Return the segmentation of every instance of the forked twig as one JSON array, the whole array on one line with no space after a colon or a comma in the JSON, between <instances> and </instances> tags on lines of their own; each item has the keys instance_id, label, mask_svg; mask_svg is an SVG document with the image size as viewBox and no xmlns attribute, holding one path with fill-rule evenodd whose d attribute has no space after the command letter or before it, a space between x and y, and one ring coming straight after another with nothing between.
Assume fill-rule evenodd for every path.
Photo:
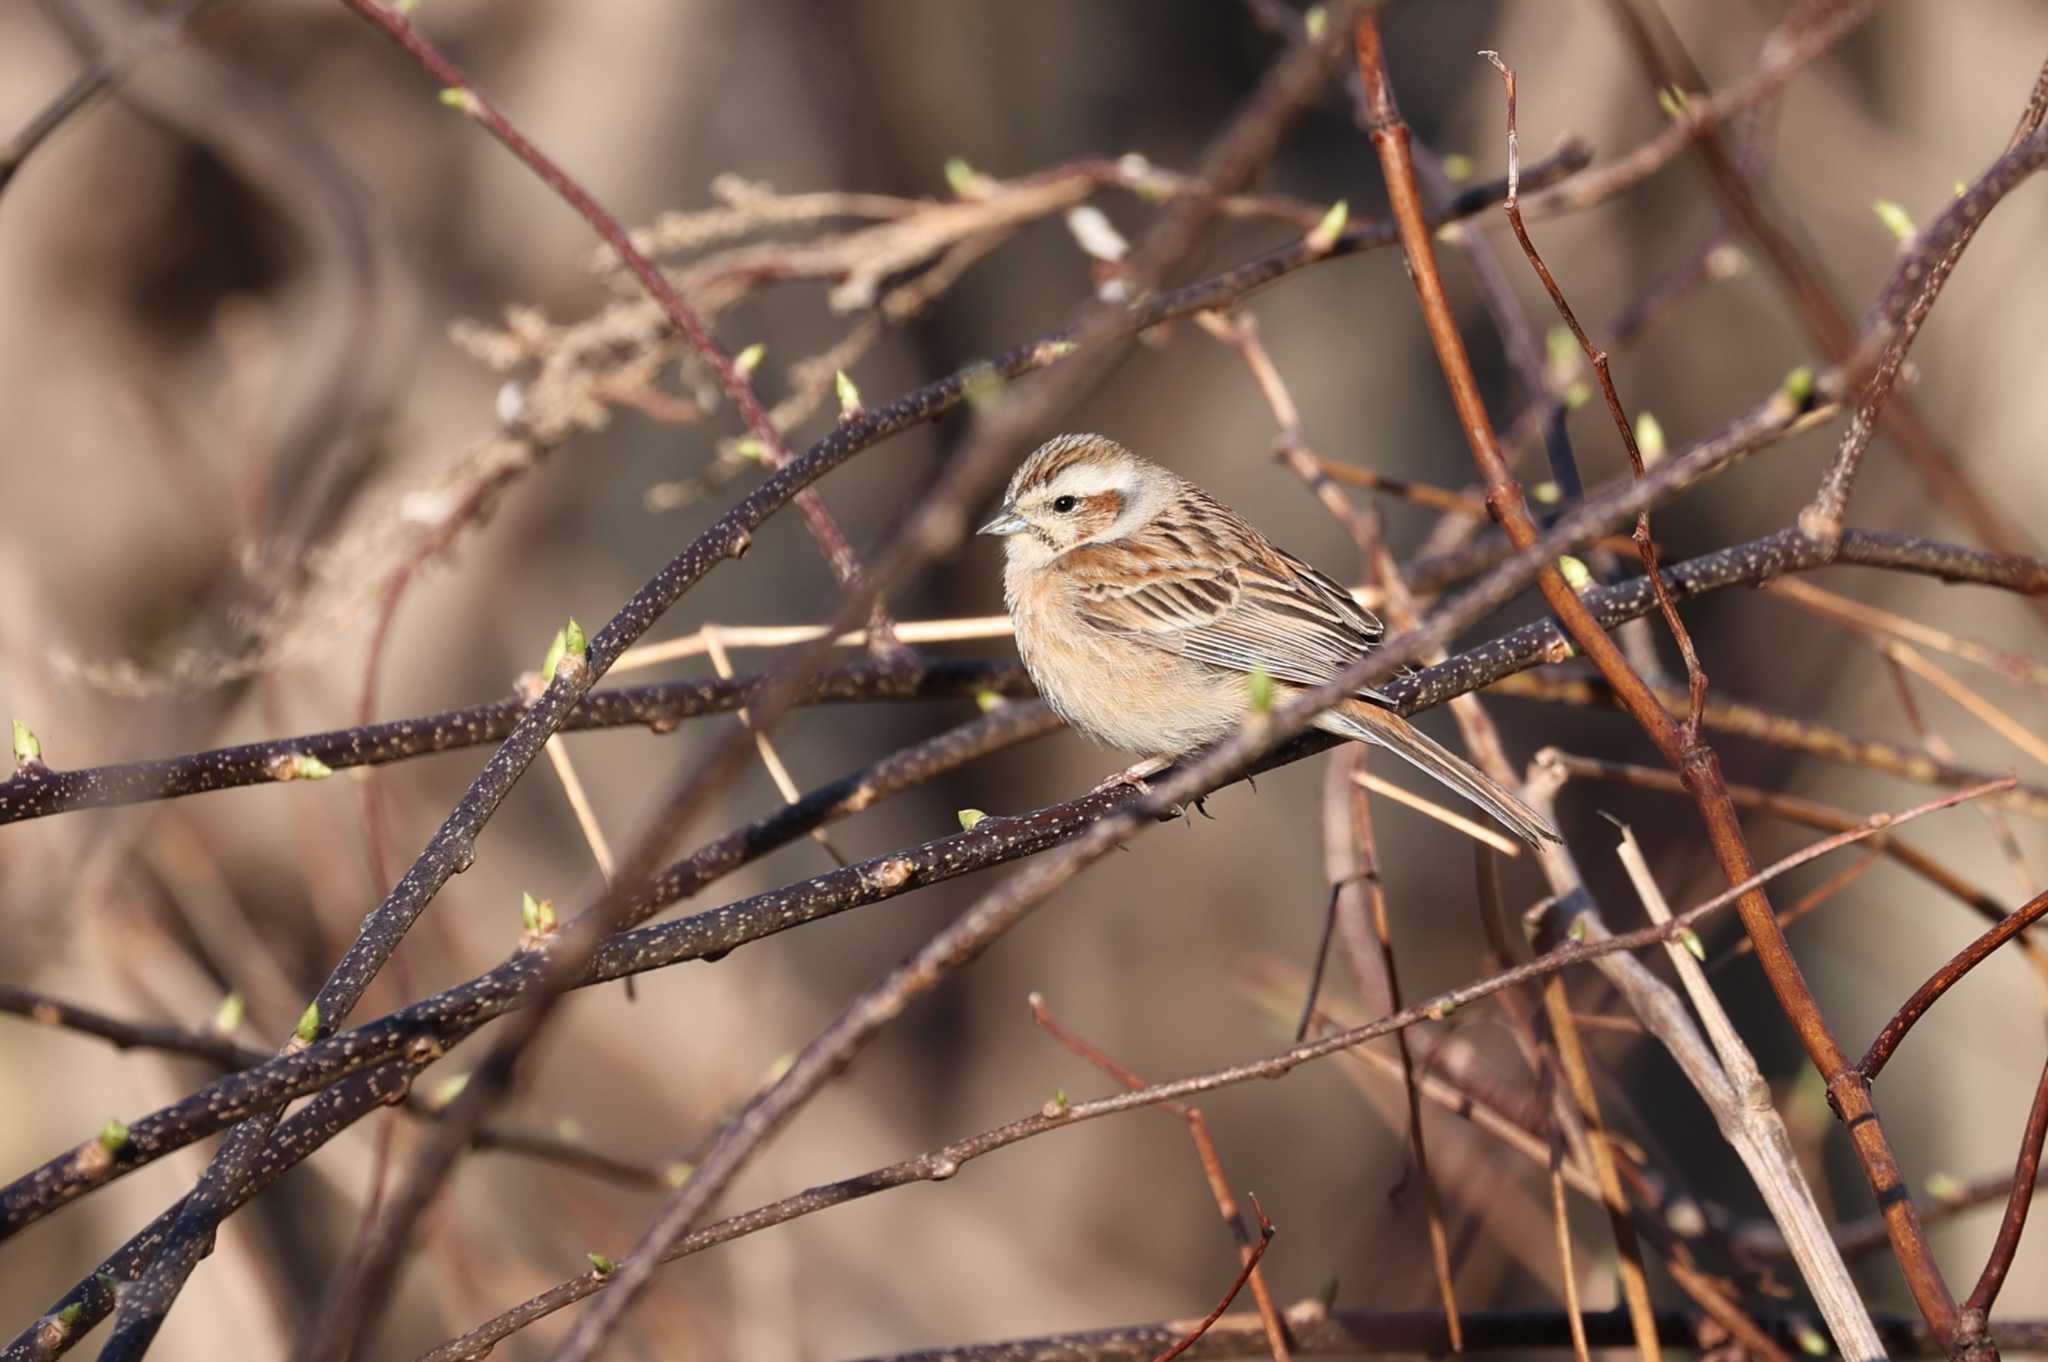
<instances>
[{"instance_id":1,"label":"forked twig","mask_svg":"<svg viewBox=\"0 0 2048 1362\"><path fill-rule=\"evenodd\" d=\"M1519 165L1516 74L1496 51L1479 53L1499 72L1504 88L1506 127L1508 192L1502 208L1524 253L1559 314L1587 358L1597 378L1609 415L1618 431L1636 479L1645 477L1647 470L1635 431L1614 386L1608 353L1595 344L1578 319L1526 229L1519 204ZM1647 508L1638 515L1632 537L1646 576L1656 593L1661 613L1679 648L1688 680L1691 707L1686 721L1688 741L1696 741L1709 685L1691 638L1661 573Z\"/></svg>"},{"instance_id":2,"label":"forked twig","mask_svg":"<svg viewBox=\"0 0 2048 1362\"><path fill-rule=\"evenodd\" d=\"M1271 1234L1261 1211L1262 1237L1255 1245L1238 1207L1202 1109L1181 1102L1162 1103L1165 1109L1185 1122L1219 1212L1238 1249L1261 1320L1266 1324L1269 1349L1275 1362L1289 1362L1291 1354L1284 1327L1263 1276L1255 1267ZM1042 995L1034 991L1027 1000L1035 1022L1068 1049L1130 1090L1141 1090L1147 1085L1140 1077L1082 1037L1065 1027L1052 1015Z\"/></svg>"},{"instance_id":3,"label":"forked twig","mask_svg":"<svg viewBox=\"0 0 2048 1362\"><path fill-rule=\"evenodd\" d=\"M1253 1194L1250 1198L1260 1226L1259 1240L1252 1247L1231 1286L1217 1305L1191 1332L1156 1357L1152 1362L1170 1362L1195 1344L1223 1315L1256 1268L1276 1230Z\"/></svg>"}]
</instances>

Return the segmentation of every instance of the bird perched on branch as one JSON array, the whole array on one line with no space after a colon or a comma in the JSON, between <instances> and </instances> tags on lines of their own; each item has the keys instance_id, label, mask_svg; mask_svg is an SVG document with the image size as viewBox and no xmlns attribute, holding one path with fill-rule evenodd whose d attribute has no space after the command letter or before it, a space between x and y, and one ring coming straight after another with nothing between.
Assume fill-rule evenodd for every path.
<instances>
[{"instance_id":1,"label":"bird perched on branch","mask_svg":"<svg viewBox=\"0 0 2048 1362\"><path fill-rule=\"evenodd\" d=\"M1034 452L1013 476L999 514L979 531L1006 539L1005 596L1020 653L1043 697L1069 724L1099 742L1152 757L1123 775L1134 784L1172 758L1209 745L1237 730L1250 707L1253 674L1269 677L1279 700L1332 680L1381 642L1384 627L1341 584L1277 547L1233 510L1176 474L1099 435L1058 436ZM1560 839L1552 825L1518 797L1387 709L1384 696L1366 688L1316 717L1315 726L1336 735L1385 747L1479 807L1531 846Z\"/></svg>"}]
</instances>

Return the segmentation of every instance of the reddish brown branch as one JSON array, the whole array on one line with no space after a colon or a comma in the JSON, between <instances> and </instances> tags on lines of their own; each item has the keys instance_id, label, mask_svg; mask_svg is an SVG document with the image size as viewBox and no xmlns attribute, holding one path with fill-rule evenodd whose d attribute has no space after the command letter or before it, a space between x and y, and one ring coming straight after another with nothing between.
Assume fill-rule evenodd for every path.
<instances>
[{"instance_id":1,"label":"reddish brown branch","mask_svg":"<svg viewBox=\"0 0 2048 1362\"><path fill-rule=\"evenodd\" d=\"M1508 156L1508 193L1502 207L1518 242L1560 316L1577 341L1596 375L1608 412L1620 436L1636 479L1641 480L1648 472L1637 438L1613 382L1608 353L1596 345L1583 327L1527 231L1519 205L1519 162L1517 120L1517 88L1515 71L1494 51L1481 53L1498 71L1504 86ZM1690 703L1684 734L1687 741L1697 741L1709 685L1689 633L1662 578L1647 508L1637 514L1633 537L1636 550L1656 594L1659 609L1678 646L1688 679Z\"/></svg>"},{"instance_id":2,"label":"reddish brown branch","mask_svg":"<svg viewBox=\"0 0 2048 1362\"><path fill-rule=\"evenodd\" d=\"M1236 1278L1220 1302L1200 1323L1192 1332L1156 1357L1153 1362L1169 1362L1192 1346L1221 1318L1256 1268L1275 1232L1275 1228L1260 1207L1256 1197L1252 1195L1251 1200L1260 1225L1260 1238L1250 1251Z\"/></svg>"},{"instance_id":3,"label":"reddish brown branch","mask_svg":"<svg viewBox=\"0 0 2048 1362\"><path fill-rule=\"evenodd\" d=\"M1521 488L1506 464L1440 278L1403 123L1387 77L1376 20L1368 13L1355 28L1359 69L1373 114L1372 136L1384 172L1421 309L1474 457L1488 488L1488 505L1518 549L1526 550L1540 539ZM1904 1190L1897 1162L1864 1087L1828 1025L1759 885L1743 890L1736 905L1774 992L1824 1079L1891 1228L1893 1247L1919 1308L1940 1337L1954 1335L1957 1308ZM1694 794L1723 873L1732 885L1752 885L1756 869L1714 752L1674 721L1553 565L1544 567L1536 581L1567 633L1613 687L1620 701ZM1640 1321L1648 1311L1631 1303Z\"/></svg>"},{"instance_id":4,"label":"reddish brown branch","mask_svg":"<svg viewBox=\"0 0 2048 1362\"><path fill-rule=\"evenodd\" d=\"M1865 1084L1873 1082L1912 1026L1954 985L1998 948L2048 912L2048 892L2042 893L1989 929L1939 969L1902 1005L1880 1032L1855 1070Z\"/></svg>"},{"instance_id":5,"label":"reddish brown branch","mask_svg":"<svg viewBox=\"0 0 2048 1362\"><path fill-rule=\"evenodd\" d=\"M1194 1147L1220 1214L1237 1247L1249 1281L1258 1313L1266 1328L1269 1351L1276 1362L1289 1362L1291 1353L1282 1319L1262 1274L1255 1269L1266 1238L1270 1238L1270 1226L1266 1226L1264 1238L1254 1243L1222 1166L1221 1159L1202 1109L1179 1102L1166 1102L1161 1107L1186 1122ZM1033 992L1028 1001L1035 1022L1074 1054L1106 1073L1130 1091L1145 1089L1146 1081L1082 1037L1066 1028L1052 1015L1041 994Z\"/></svg>"},{"instance_id":6,"label":"reddish brown branch","mask_svg":"<svg viewBox=\"0 0 2048 1362\"><path fill-rule=\"evenodd\" d=\"M2024 1134L2005 1211L1985 1266L1963 1307L1963 1330L1981 1337L1987 1326L1988 1314L2003 1284L2015 1256L2033 1198L2044 1145L2048 1138L2048 1064L2044 1064Z\"/></svg>"},{"instance_id":7,"label":"reddish brown branch","mask_svg":"<svg viewBox=\"0 0 2048 1362\"><path fill-rule=\"evenodd\" d=\"M1397 107L1386 70L1376 16L1369 12L1359 19L1354 30L1359 72L1364 85L1372 140L1379 156L1425 321L1465 432L1487 486L1487 505L1518 548L1526 548L1538 539L1520 488L1509 469L1488 416L1436 265L1410 146L1409 131ZM1660 1356L1654 1318L1632 1226L1626 1216L1611 1153L1598 1126L1598 1112L1581 1054L1576 1072L1566 1057L1575 1097L1593 1135L1592 1143L1624 1268L1623 1285L1639 1349L1647 1360ZM1617 690L1630 681L1642 695L1642 705L1670 722L1553 565L1543 567L1537 583L1575 640L1598 661L1601 648L1612 656L1600 666L1620 677ZM1552 1011L1566 1010L1561 993L1545 994Z\"/></svg>"}]
</instances>

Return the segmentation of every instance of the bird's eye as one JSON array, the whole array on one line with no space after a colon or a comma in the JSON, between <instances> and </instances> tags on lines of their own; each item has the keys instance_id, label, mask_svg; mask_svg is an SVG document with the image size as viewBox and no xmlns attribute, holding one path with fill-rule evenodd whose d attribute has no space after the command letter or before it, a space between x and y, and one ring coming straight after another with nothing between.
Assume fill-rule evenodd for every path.
<instances>
[{"instance_id":1,"label":"bird's eye","mask_svg":"<svg viewBox=\"0 0 2048 1362\"><path fill-rule=\"evenodd\" d=\"M1055 499L1052 503L1052 508L1055 512L1064 514L1074 511L1079 503L1074 495L1064 495Z\"/></svg>"}]
</instances>

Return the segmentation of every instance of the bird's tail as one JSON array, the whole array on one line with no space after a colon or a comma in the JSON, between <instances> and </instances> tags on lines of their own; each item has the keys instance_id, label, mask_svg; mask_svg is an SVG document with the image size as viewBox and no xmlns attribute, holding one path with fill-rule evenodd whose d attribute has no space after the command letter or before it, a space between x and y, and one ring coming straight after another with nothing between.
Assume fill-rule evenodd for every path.
<instances>
[{"instance_id":1,"label":"bird's tail","mask_svg":"<svg viewBox=\"0 0 2048 1362\"><path fill-rule=\"evenodd\" d=\"M1548 820L1478 769L1421 732L1398 713L1365 701L1351 700L1320 715L1316 725L1341 736L1387 748L1484 811L1533 848L1540 848L1544 841L1562 842L1561 836Z\"/></svg>"}]
</instances>

